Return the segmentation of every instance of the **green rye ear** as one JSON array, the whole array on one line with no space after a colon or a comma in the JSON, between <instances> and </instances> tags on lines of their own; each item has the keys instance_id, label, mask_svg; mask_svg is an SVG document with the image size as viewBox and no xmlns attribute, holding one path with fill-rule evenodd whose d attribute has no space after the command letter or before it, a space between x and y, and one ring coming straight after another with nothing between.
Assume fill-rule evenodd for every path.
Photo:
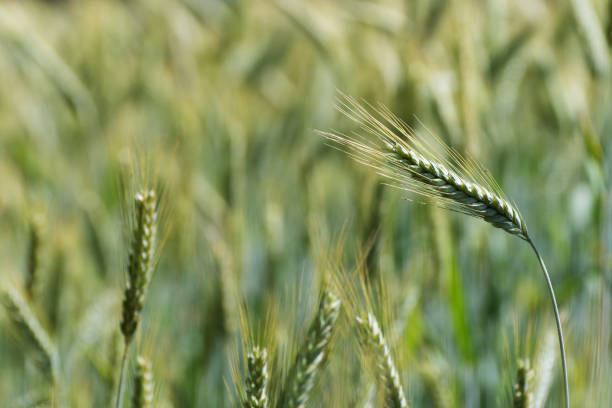
<instances>
[{"instance_id":1,"label":"green rye ear","mask_svg":"<svg viewBox=\"0 0 612 408\"><path fill-rule=\"evenodd\" d=\"M268 407L268 384L269 380L268 367L268 357L266 349L254 346L247 356L247 377L245 383L246 394L243 403L243 408L264 408Z\"/></svg>"},{"instance_id":2,"label":"green rye ear","mask_svg":"<svg viewBox=\"0 0 612 408\"><path fill-rule=\"evenodd\" d=\"M304 407L309 399L309 394L315 383L316 376L321 369L326 359L333 332L341 305L340 299L330 289L324 289L320 299L317 311L313 318L305 339L300 348L283 389L280 406L292 408Z\"/></svg>"},{"instance_id":3,"label":"green rye ear","mask_svg":"<svg viewBox=\"0 0 612 408\"><path fill-rule=\"evenodd\" d=\"M376 366L377 376L384 390L384 403L385 408L409 408L403 391L397 370L391 356L391 353L376 318L369 312L366 318L356 317L356 321L358 326L361 339L373 355Z\"/></svg>"},{"instance_id":4,"label":"green rye ear","mask_svg":"<svg viewBox=\"0 0 612 408\"><path fill-rule=\"evenodd\" d=\"M132 400L132 404L133 408L153 408L154 392L153 374L151 364L148 360L141 356L138 356L136 364L136 371L134 379L134 392Z\"/></svg>"}]
</instances>

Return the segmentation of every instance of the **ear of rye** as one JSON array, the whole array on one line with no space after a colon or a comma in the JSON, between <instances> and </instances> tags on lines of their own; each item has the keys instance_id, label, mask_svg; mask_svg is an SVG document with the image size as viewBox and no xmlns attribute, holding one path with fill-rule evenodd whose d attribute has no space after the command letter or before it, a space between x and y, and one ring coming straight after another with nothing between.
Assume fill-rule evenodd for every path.
<instances>
[{"instance_id":1,"label":"ear of rye","mask_svg":"<svg viewBox=\"0 0 612 408\"><path fill-rule=\"evenodd\" d=\"M127 344L131 341L138 326L150 279L155 247L157 213L156 208L156 193L152 190L137 193L135 200L135 215L136 221L129 254L128 269L128 278L124 296L121 329Z\"/></svg>"},{"instance_id":2,"label":"ear of rye","mask_svg":"<svg viewBox=\"0 0 612 408\"><path fill-rule=\"evenodd\" d=\"M408 408L408 404L403 391L397 370L394 363L388 346L376 318L369 312L366 318L357 317L356 320L361 338L367 349L371 351L376 365L378 379L384 390L384 404L385 408Z\"/></svg>"},{"instance_id":3,"label":"ear of rye","mask_svg":"<svg viewBox=\"0 0 612 408\"><path fill-rule=\"evenodd\" d=\"M428 138L418 135L387 109L383 107L362 106L351 97L343 96L339 103L339 110L355 121L361 126L361 130L348 135L331 132L320 132L323 136L340 146L348 149L348 153L358 161L375 169L398 187L426 198L433 204L482 219L495 227L526 240L528 239L527 228L519 211L505 196L503 192L491 177L476 163L471 160L465 159L433 135Z\"/></svg>"},{"instance_id":4,"label":"ear of rye","mask_svg":"<svg viewBox=\"0 0 612 408\"><path fill-rule=\"evenodd\" d=\"M534 372L530 369L529 360L520 360L516 376L516 382L513 387L513 408L533 408L533 398L532 387Z\"/></svg>"},{"instance_id":5,"label":"ear of rye","mask_svg":"<svg viewBox=\"0 0 612 408\"><path fill-rule=\"evenodd\" d=\"M266 408L268 405L268 396L267 392L269 378L268 369L268 357L266 349L255 346L248 354L247 359L247 366L246 391L245 399L243 403L244 408Z\"/></svg>"},{"instance_id":6,"label":"ear of rye","mask_svg":"<svg viewBox=\"0 0 612 408\"><path fill-rule=\"evenodd\" d=\"M325 362L336 321L341 305L340 299L332 292L326 289L322 294L316 314L313 319L305 339L299 350L283 390L280 407L296 408L305 406L309 398L309 394L315 383L316 377Z\"/></svg>"},{"instance_id":7,"label":"ear of rye","mask_svg":"<svg viewBox=\"0 0 612 408\"><path fill-rule=\"evenodd\" d=\"M139 356L136 363L136 371L134 379L134 392L132 402L133 408L153 408L154 392L153 374L151 364L148 360L141 356Z\"/></svg>"}]
</instances>

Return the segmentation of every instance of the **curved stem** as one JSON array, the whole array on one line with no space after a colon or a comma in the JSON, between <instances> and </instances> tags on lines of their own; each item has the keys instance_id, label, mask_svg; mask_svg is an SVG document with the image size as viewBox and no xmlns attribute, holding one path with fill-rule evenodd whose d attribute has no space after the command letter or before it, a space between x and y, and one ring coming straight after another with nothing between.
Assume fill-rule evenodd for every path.
<instances>
[{"instance_id":1,"label":"curved stem","mask_svg":"<svg viewBox=\"0 0 612 408\"><path fill-rule=\"evenodd\" d=\"M527 236L527 241L531 246L539 262L543 272L552 301L553 305L559 341L561 356L562 367L563 371L566 406L568 408L570 407L569 387L566 359L565 346L560 316L554 291L546 266L540 254L535 245L529 236Z\"/></svg>"},{"instance_id":2,"label":"curved stem","mask_svg":"<svg viewBox=\"0 0 612 408\"><path fill-rule=\"evenodd\" d=\"M55 408L59 407L59 402L58 381L56 377L56 375L53 375L51 387L51 408Z\"/></svg>"},{"instance_id":3,"label":"curved stem","mask_svg":"<svg viewBox=\"0 0 612 408\"><path fill-rule=\"evenodd\" d=\"M121 408L123 404L123 398L125 387L125 375L127 367L127 359L129 347L129 343L126 342L122 359L120 376L119 383L119 388L117 394L117 398L115 408Z\"/></svg>"}]
</instances>

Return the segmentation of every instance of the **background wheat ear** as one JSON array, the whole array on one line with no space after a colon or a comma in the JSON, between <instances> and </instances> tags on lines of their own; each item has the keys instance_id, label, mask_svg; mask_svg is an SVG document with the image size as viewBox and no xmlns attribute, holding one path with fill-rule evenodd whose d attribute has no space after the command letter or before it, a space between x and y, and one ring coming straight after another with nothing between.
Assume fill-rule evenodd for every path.
<instances>
[{"instance_id":1,"label":"background wheat ear","mask_svg":"<svg viewBox=\"0 0 612 408\"><path fill-rule=\"evenodd\" d=\"M428 351L424 357L419 357L420 361L417 368L424 383L426 391L436 408L455 408L460 406L453 391L454 387L449 373L450 369L447 360L442 356L436 352L432 351Z\"/></svg>"},{"instance_id":2,"label":"background wheat ear","mask_svg":"<svg viewBox=\"0 0 612 408\"><path fill-rule=\"evenodd\" d=\"M13 324L20 339L24 341L33 352L36 360L43 371L53 383L57 380L59 365L59 357L56 346L29 307L26 301L15 288L8 288L2 292L2 301L7 311L8 316Z\"/></svg>"},{"instance_id":3,"label":"background wheat ear","mask_svg":"<svg viewBox=\"0 0 612 408\"><path fill-rule=\"evenodd\" d=\"M134 380L134 391L132 401L132 408L149 408L153 407L154 395L154 390L153 373L151 363L145 358L139 355L136 361L136 370Z\"/></svg>"},{"instance_id":4,"label":"background wheat ear","mask_svg":"<svg viewBox=\"0 0 612 408\"><path fill-rule=\"evenodd\" d=\"M268 384L269 380L268 365L268 356L267 349L254 346L247 356L247 374L245 384L245 399L243 402L243 408L267 408L269 399L268 396Z\"/></svg>"},{"instance_id":5,"label":"background wheat ear","mask_svg":"<svg viewBox=\"0 0 612 408\"><path fill-rule=\"evenodd\" d=\"M156 241L157 219L157 196L154 190L144 190L136 194L135 199L134 217L135 221L130 246L127 270L127 280L122 307L122 320L120 326L125 342L116 404L117 408L122 407L126 369L130 344L138 327L140 317L144 304L154 262Z\"/></svg>"},{"instance_id":6,"label":"background wheat ear","mask_svg":"<svg viewBox=\"0 0 612 408\"><path fill-rule=\"evenodd\" d=\"M126 343L130 343L138 326L151 276L155 247L157 214L156 209L156 195L154 190L148 190L136 194L135 201L135 216L136 222L129 254L128 267L128 278L124 295L121 327Z\"/></svg>"},{"instance_id":7,"label":"background wheat ear","mask_svg":"<svg viewBox=\"0 0 612 408\"><path fill-rule=\"evenodd\" d=\"M554 368L557 354L554 349L556 339L554 329L550 328L545 331L541 344L538 347L534 360L533 372L534 371L532 390L533 396L532 404L533 408L545 408L547 399L554 379Z\"/></svg>"},{"instance_id":8,"label":"background wheat ear","mask_svg":"<svg viewBox=\"0 0 612 408\"><path fill-rule=\"evenodd\" d=\"M529 360L519 360L516 376L516 381L513 387L513 408L533 408L533 400L532 385L534 374L533 370L531 370Z\"/></svg>"},{"instance_id":9,"label":"background wheat ear","mask_svg":"<svg viewBox=\"0 0 612 408\"><path fill-rule=\"evenodd\" d=\"M366 347L373 355L376 366L376 373L379 381L384 390L384 404L385 408L407 408L408 404L403 391L397 370L394 363L388 346L376 318L369 312L367 316L355 318L361 339Z\"/></svg>"},{"instance_id":10,"label":"background wheat ear","mask_svg":"<svg viewBox=\"0 0 612 408\"><path fill-rule=\"evenodd\" d=\"M229 362L235 393L241 407L268 407L276 405L278 383L276 378L270 373L279 372L276 359L277 351L278 304L273 299L267 299L265 307L266 311L262 320L255 318L245 301L240 303L236 307L240 324L240 336L231 347Z\"/></svg>"},{"instance_id":11,"label":"background wheat ear","mask_svg":"<svg viewBox=\"0 0 612 408\"><path fill-rule=\"evenodd\" d=\"M362 135L358 132L348 135L330 132L320 132L320 134L340 147L348 150L349 154L359 162L373 168L399 188L403 189L426 198L429 203L483 220L493 226L501 229L528 242L538 260L545 279L553 307L558 336L563 373L566 407L570 408L570 394L563 331L554 289L544 261L529 234L525 223L517 207L510 201L489 173L485 171L481 165L469 158L465 158L436 137L430 134L426 136L416 133L384 106L375 107L366 103L362 105L353 98L341 94L338 105L338 109L361 126Z\"/></svg>"},{"instance_id":12,"label":"background wheat ear","mask_svg":"<svg viewBox=\"0 0 612 408\"><path fill-rule=\"evenodd\" d=\"M322 292L317 310L304 340L299 349L293 365L282 390L279 407L304 407L308 400L309 394L315 383L316 376L321 370L326 360L332 336L340 310L341 302L337 295L326 287Z\"/></svg>"}]
</instances>

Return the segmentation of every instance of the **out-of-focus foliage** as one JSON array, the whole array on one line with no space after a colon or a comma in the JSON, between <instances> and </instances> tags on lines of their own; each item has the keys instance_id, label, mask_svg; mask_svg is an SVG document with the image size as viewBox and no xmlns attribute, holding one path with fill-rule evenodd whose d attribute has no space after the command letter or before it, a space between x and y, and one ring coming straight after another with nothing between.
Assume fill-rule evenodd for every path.
<instances>
[{"instance_id":1,"label":"out-of-focus foliage","mask_svg":"<svg viewBox=\"0 0 612 408\"><path fill-rule=\"evenodd\" d=\"M491 171L521 211L548 264L564 316L573 406L608 407L612 396L611 322L612 198L610 191L612 134L611 66L612 10L607 0L370 1L224 0L69 0L61 1L5 1L0 3L0 281L22 287L27 272L31 220L45 214L32 308L59 347L59 399L69 406L109 406L116 384L121 342L118 335L127 250L126 213L130 211L130 167L147 155L149 171L165 188L164 245L148 296L137 348L153 362L157 407L231 406L230 366L240 326L240 301L247 302L252 327L260 326L272 310L278 360L287 361L305 331L317 300L316 289L330 272L325 261L342 246L342 262L348 271L364 260L370 276L384 278L390 337L399 373L411 407L510 407L518 359L529 358L535 373L535 399L555 408L563 403L557 345L546 340L553 324L551 304L535 258L526 244L480 222L404 200L405 194L382 185L376 175L325 144L314 129L354 129L334 108L337 90L371 102L381 101L413 127L426 127L458 150L476 157ZM312 393L311 406L361 406L372 400L371 370L361 368L351 317L344 315L325 368ZM46 379L12 331L5 311L0 313L0 406L31 406L48 399ZM279 381L281 362L270 366L272 385ZM550 392L538 390L537 381L552 381Z\"/></svg>"}]
</instances>

